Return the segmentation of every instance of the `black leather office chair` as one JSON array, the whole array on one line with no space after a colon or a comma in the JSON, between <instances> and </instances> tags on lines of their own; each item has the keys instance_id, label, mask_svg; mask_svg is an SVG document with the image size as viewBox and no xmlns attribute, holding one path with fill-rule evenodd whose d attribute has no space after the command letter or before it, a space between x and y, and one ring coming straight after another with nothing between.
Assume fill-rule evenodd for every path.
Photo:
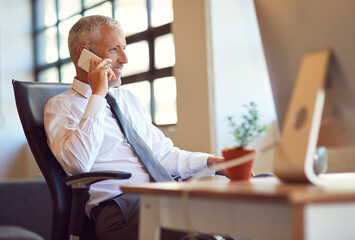
<instances>
[{"instance_id":1,"label":"black leather office chair","mask_svg":"<svg viewBox=\"0 0 355 240\"><path fill-rule=\"evenodd\" d=\"M89 219L84 212L89 195L88 191L92 183L107 179L126 179L131 177L131 173L119 172L90 172L68 177L52 153L48 146L43 124L44 106L51 97L56 95L69 89L72 85L57 83L43 83L27 82L12 80L17 108L20 119L29 145L39 167L47 183L50 193L52 201L52 225L51 240L77 239L92 239L96 239L93 226Z\"/></svg>"}]
</instances>

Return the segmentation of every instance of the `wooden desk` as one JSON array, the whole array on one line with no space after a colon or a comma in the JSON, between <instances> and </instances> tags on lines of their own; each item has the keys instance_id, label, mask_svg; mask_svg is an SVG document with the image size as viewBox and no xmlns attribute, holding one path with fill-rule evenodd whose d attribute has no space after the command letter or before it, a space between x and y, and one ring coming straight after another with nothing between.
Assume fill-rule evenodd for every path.
<instances>
[{"instance_id":1,"label":"wooden desk","mask_svg":"<svg viewBox=\"0 0 355 240\"><path fill-rule=\"evenodd\" d=\"M265 178L261 179L253 179L249 182L230 183L229 181L204 181L192 183L185 182L181 183L155 183L127 186L121 187L125 193L141 194L140 227L140 240L160 240L160 227L189 231L220 234L243 237L252 237L256 239L285 240L289 239L296 240L309 239L313 240L328 239L334 240L349 239L355 239L355 187L345 186L339 187L321 187L305 184L281 184L276 178Z\"/></svg>"}]
</instances>

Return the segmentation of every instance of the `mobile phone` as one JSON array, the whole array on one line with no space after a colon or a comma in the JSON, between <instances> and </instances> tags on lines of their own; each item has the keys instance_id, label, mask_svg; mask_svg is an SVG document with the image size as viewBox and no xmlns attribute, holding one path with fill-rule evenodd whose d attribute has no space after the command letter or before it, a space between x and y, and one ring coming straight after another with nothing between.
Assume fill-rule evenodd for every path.
<instances>
[{"instance_id":1,"label":"mobile phone","mask_svg":"<svg viewBox=\"0 0 355 240\"><path fill-rule=\"evenodd\" d=\"M97 62L102 60L102 59L90 51L84 48L82 51L78 61L78 66L87 72L89 71L90 63L90 59L94 59Z\"/></svg>"}]
</instances>

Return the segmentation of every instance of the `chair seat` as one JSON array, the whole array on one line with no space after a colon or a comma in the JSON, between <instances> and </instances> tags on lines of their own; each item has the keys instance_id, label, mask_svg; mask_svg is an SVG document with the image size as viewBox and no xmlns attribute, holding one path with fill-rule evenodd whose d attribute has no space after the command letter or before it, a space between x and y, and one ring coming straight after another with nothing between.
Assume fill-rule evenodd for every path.
<instances>
[{"instance_id":1,"label":"chair seat","mask_svg":"<svg viewBox=\"0 0 355 240\"><path fill-rule=\"evenodd\" d=\"M35 233L24 228L16 226L0 226L0 240L44 240L42 237Z\"/></svg>"}]
</instances>

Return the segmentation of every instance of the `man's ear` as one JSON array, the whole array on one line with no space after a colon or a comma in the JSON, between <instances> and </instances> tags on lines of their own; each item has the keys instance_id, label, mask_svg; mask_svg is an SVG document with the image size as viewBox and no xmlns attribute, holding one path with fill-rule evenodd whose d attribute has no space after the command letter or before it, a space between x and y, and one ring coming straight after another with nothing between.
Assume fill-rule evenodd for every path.
<instances>
[{"instance_id":1,"label":"man's ear","mask_svg":"<svg viewBox=\"0 0 355 240\"><path fill-rule=\"evenodd\" d=\"M80 56L82 51L84 48L88 50L90 50L88 49L90 48L85 45L78 45L76 51L77 49L77 60L78 60Z\"/></svg>"}]
</instances>

